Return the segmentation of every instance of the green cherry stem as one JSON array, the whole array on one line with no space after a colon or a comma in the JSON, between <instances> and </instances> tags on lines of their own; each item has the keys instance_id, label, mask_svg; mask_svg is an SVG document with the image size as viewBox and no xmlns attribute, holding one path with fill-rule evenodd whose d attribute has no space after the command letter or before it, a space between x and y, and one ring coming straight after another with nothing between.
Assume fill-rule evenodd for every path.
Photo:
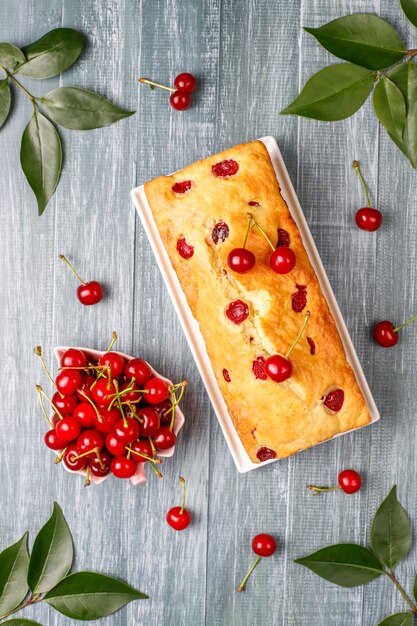
<instances>
[{"instance_id":1,"label":"green cherry stem","mask_svg":"<svg viewBox=\"0 0 417 626\"><path fill-rule=\"evenodd\" d=\"M367 202L367 206L370 207L371 205L368 189L366 184L364 180L357 160L353 160L353 166L358 176L366 195Z\"/></svg>"},{"instance_id":2,"label":"green cherry stem","mask_svg":"<svg viewBox=\"0 0 417 626\"><path fill-rule=\"evenodd\" d=\"M53 409L57 414L61 420L64 419L62 415L50 398L49 398L40 385L36 385L36 388L39 394L43 396L49 403Z\"/></svg>"},{"instance_id":3,"label":"green cherry stem","mask_svg":"<svg viewBox=\"0 0 417 626\"><path fill-rule=\"evenodd\" d=\"M156 87L164 89L173 92L177 91L176 90L175 88L172 88L154 81L152 81L149 79L143 77L138 79L138 83L139 82L143 84L146 84L152 87Z\"/></svg>"},{"instance_id":4,"label":"green cherry stem","mask_svg":"<svg viewBox=\"0 0 417 626\"><path fill-rule=\"evenodd\" d=\"M64 255L60 254L59 257L69 268L73 274L82 285L84 285L86 284L79 275L71 264Z\"/></svg>"},{"instance_id":5,"label":"green cherry stem","mask_svg":"<svg viewBox=\"0 0 417 626\"><path fill-rule=\"evenodd\" d=\"M162 462L160 459L152 458L141 452L137 454L142 457L148 461L156 464L161 464ZM135 451L129 446L125 446L125 448L128 452L129 455L134 454L135 454Z\"/></svg>"},{"instance_id":6,"label":"green cherry stem","mask_svg":"<svg viewBox=\"0 0 417 626\"><path fill-rule=\"evenodd\" d=\"M57 389L57 387L55 382L51 375L49 370L45 362L42 354L42 350L41 346L36 346L34 349L34 353L40 358L41 364L47 376L55 388ZM60 393L61 397L63 397L62 393L61 395Z\"/></svg>"},{"instance_id":7,"label":"green cherry stem","mask_svg":"<svg viewBox=\"0 0 417 626\"><path fill-rule=\"evenodd\" d=\"M112 351L111 350L115 342L117 341L118 337L117 333L114 330L112 333L112 339L108 347L106 352Z\"/></svg>"},{"instance_id":8,"label":"green cherry stem","mask_svg":"<svg viewBox=\"0 0 417 626\"><path fill-rule=\"evenodd\" d=\"M285 356L288 359L291 353L300 339L303 334L306 327L309 319L310 317L310 311L307 311L301 328L295 340Z\"/></svg>"},{"instance_id":9,"label":"green cherry stem","mask_svg":"<svg viewBox=\"0 0 417 626\"><path fill-rule=\"evenodd\" d=\"M77 390L80 395L85 398L86 401L89 402L94 409L97 416L98 421L101 423L103 422L103 419L98 410L98 409L93 401L80 389Z\"/></svg>"},{"instance_id":10,"label":"green cherry stem","mask_svg":"<svg viewBox=\"0 0 417 626\"><path fill-rule=\"evenodd\" d=\"M239 586L237 590L240 592L242 591L248 579L253 571L260 561L262 557L258 555L255 560L255 561L242 581Z\"/></svg>"},{"instance_id":11,"label":"green cherry stem","mask_svg":"<svg viewBox=\"0 0 417 626\"><path fill-rule=\"evenodd\" d=\"M50 426L53 430L54 427L51 420L50 419L47 415L43 402L42 396L40 392L38 390L38 397L41 408L43 415Z\"/></svg>"},{"instance_id":12,"label":"green cherry stem","mask_svg":"<svg viewBox=\"0 0 417 626\"><path fill-rule=\"evenodd\" d=\"M336 490L341 489L339 485L332 487L319 486L311 485L307 485L307 489L313 491L313 495L317 496L319 492L327 492Z\"/></svg>"},{"instance_id":13,"label":"green cherry stem","mask_svg":"<svg viewBox=\"0 0 417 626\"><path fill-rule=\"evenodd\" d=\"M252 222L253 227L255 227L263 236L273 251L275 251L275 247L268 236L265 231L256 221L251 213L247 213L248 217Z\"/></svg>"},{"instance_id":14,"label":"green cherry stem","mask_svg":"<svg viewBox=\"0 0 417 626\"><path fill-rule=\"evenodd\" d=\"M186 502L186 483L185 479L181 476L179 476L179 479L181 483L182 491L182 502L180 512L180 514L182 514L185 508Z\"/></svg>"},{"instance_id":15,"label":"green cherry stem","mask_svg":"<svg viewBox=\"0 0 417 626\"><path fill-rule=\"evenodd\" d=\"M125 427L129 426L128 425L120 397L118 381L116 380L115 379L113 383L115 388L116 394L116 398L117 402Z\"/></svg>"},{"instance_id":16,"label":"green cherry stem","mask_svg":"<svg viewBox=\"0 0 417 626\"><path fill-rule=\"evenodd\" d=\"M248 241L249 233L251 229L253 221L253 218L250 214L250 218L248 215L248 220L247 227L243 244L243 248L246 249L247 241Z\"/></svg>"},{"instance_id":17,"label":"green cherry stem","mask_svg":"<svg viewBox=\"0 0 417 626\"><path fill-rule=\"evenodd\" d=\"M397 332L409 324L417 320L417 316L414 316L402 324L397 327L393 329L393 332Z\"/></svg>"},{"instance_id":18,"label":"green cherry stem","mask_svg":"<svg viewBox=\"0 0 417 626\"><path fill-rule=\"evenodd\" d=\"M148 462L148 463L151 468L157 476L158 478L162 478L163 477L162 473L158 470L154 464L155 462L155 460L151 461Z\"/></svg>"}]
</instances>

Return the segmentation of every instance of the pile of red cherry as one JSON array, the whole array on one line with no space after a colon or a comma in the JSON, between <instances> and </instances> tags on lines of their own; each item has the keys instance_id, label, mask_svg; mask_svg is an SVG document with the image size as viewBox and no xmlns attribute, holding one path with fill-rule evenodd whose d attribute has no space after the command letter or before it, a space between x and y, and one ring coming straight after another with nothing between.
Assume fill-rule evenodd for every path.
<instances>
[{"instance_id":1,"label":"pile of red cherry","mask_svg":"<svg viewBox=\"0 0 417 626\"><path fill-rule=\"evenodd\" d=\"M174 88L166 86L146 78L142 78L138 79L140 83L149 85L152 89L157 87L171 92L170 99L170 104L175 110L182 111L188 109L191 103L191 97L196 87L196 79L191 73L183 72L176 76L174 82Z\"/></svg>"},{"instance_id":2,"label":"pile of red cherry","mask_svg":"<svg viewBox=\"0 0 417 626\"><path fill-rule=\"evenodd\" d=\"M111 350L116 334L108 351L96 359L89 358L87 353L77 348L69 348L61 355L59 372L54 382L46 367L40 347L34 349L56 390L51 400L41 386L37 386L42 411L50 426L44 438L46 446L58 453L57 462L62 461L68 470L76 472L83 471L86 475L86 485L90 484L90 478L102 478L110 474L126 479L142 473L143 464L148 464L158 476L162 476L156 466L162 462L157 456L161 453L165 455L172 449L176 442L178 406L184 392L186 381L175 385L155 376L149 364L140 358L125 359L123 355ZM47 400L54 411L49 419L42 400Z\"/></svg>"}]
</instances>

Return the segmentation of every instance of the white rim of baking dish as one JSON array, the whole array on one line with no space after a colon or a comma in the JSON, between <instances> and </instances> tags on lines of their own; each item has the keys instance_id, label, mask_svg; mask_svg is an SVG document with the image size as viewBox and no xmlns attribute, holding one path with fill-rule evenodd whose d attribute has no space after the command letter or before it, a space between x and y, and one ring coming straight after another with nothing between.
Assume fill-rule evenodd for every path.
<instances>
[{"instance_id":1,"label":"white rim of baking dish","mask_svg":"<svg viewBox=\"0 0 417 626\"><path fill-rule=\"evenodd\" d=\"M86 354L88 358L98 361L100 357L106 353L106 351L100 351L88 348L69 346L60 346L54 348L54 353L59 366L63 354L70 348L80 350ZM128 480L135 486L144 484L147 480L147 476L144 469L145 463L138 463L137 470L135 474ZM177 406L175 409L175 415L173 431L176 436L183 426L185 419L181 409ZM154 376L161 379L169 385L172 385L172 381L161 375L145 360L151 371ZM98 485L112 476L110 473L103 477L97 477L92 474L90 476L91 482ZM167 450L158 452L158 456L166 458L173 456L175 449L175 445ZM78 474L86 476L86 470L72 471L62 462L61 464L68 473L73 474ZM134 357L118 351L114 351L121 356L127 361ZM57 455L60 453L57 450Z\"/></svg>"},{"instance_id":2,"label":"white rim of baking dish","mask_svg":"<svg viewBox=\"0 0 417 626\"><path fill-rule=\"evenodd\" d=\"M154 254L168 291L218 420L238 471L244 473L281 460L277 458L258 463L253 463L247 453L237 433L216 379L199 326L192 313L175 271L172 266L153 217L144 189L144 184L131 191L131 195ZM350 364L371 416L371 424L379 420L380 416L340 310L290 178L277 143L274 137L268 136L260 139L267 149L277 177L282 195L299 230L305 248L331 312L333 316L344 347L348 363ZM335 435L324 441L328 441L364 427L359 427Z\"/></svg>"}]
</instances>

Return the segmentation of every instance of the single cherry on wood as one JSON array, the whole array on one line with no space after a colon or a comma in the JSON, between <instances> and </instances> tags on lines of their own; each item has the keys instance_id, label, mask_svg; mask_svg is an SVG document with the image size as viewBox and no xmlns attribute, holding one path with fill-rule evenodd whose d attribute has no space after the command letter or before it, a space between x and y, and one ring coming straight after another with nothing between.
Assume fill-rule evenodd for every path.
<instances>
[{"instance_id":1,"label":"single cherry on wood","mask_svg":"<svg viewBox=\"0 0 417 626\"><path fill-rule=\"evenodd\" d=\"M64 255L59 255L59 259L63 260L80 283L79 287L77 289L77 296L80 302L85 305L93 305L99 302L103 297L103 290L102 286L99 282L95 281L86 282L82 280L82 279L71 264L69 262Z\"/></svg>"},{"instance_id":2,"label":"single cherry on wood","mask_svg":"<svg viewBox=\"0 0 417 626\"><path fill-rule=\"evenodd\" d=\"M360 476L355 470L351 469L347 469L340 472L338 476L338 485L331 487L327 487L311 485L307 485L307 489L313 491L313 495L318 495L318 493L323 492L334 491L340 489L347 494L353 494L360 490L362 485L362 481Z\"/></svg>"},{"instance_id":3,"label":"single cherry on wood","mask_svg":"<svg viewBox=\"0 0 417 626\"><path fill-rule=\"evenodd\" d=\"M399 338L398 331L409 324L417 320L417 316L415 316L395 328L393 323L387 320L384 320L377 323L374 328L373 335L374 339L381 347L388 348L395 346L398 342Z\"/></svg>"},{"instance_id":4,"label":"single cherry on wood","mask_svg":"<svg viewBox=\"0 0 417 626\"><path fill-rule=\"evenodd\" d=\"M173 529L177 531L181 531L187 528L191 521L191 516L189 512L185 507L186 503L186 482L184 478L180 476L179 479L181 483L182 489L182 502L181 506L177 506L172 508L167 512L166 517L167 522Z\"/></svg>"},{"instance_id":5,"label":"single cherry on wood","mask_svg":"<svg viewBox=\"0 0 417 626\"><path fill-rule=\"evenodd\" d=\"M242 581L237 590L240 592L242 591L248 579L252 573L255 568L263 557L269 557L273 555L276 551L277 547L277 543L275 539L272 535L262 533L255 536L252 541L252 550L257 556L255 561Z\"/></svg>"},{"instance_id":6,"label":"single cherry on wood","mask_svg":"<svg viewBox=\"0 0 417 626\"><path fill-rule=\"evenodd\" d=\"M364 189L367 201L367 207L360 208L356 213L355 220L358 227L363 230L371 232L378 230L382 223L382 214L378 209L371 207L371 204L368 190L359 167L359 163L356 160L352 162L354 168Z\"/></svg>"},{"instance_id":7,"label":"single cherry on wood","mask_svg":"<svg viewBox=\"0 0 417 626\"><path fill-rule=\"evenodd\" d=\"M285 356L279 354L273 355L267 358L264 367L265 372L269 378L270 378L274 381L279 383L284 381L291 377L292 373L292 363L288 358L303 334L308 322L311 313L307 310L303 324L295 340Z\"/></svg>"}]
</instances>

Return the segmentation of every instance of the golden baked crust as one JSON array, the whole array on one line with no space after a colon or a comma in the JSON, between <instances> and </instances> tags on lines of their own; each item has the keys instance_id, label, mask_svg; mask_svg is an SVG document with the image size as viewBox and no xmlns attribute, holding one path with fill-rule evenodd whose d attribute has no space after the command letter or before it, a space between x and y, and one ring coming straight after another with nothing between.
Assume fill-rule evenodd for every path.
<instances>
[{"instance_id":1,"label":"golden baked crust","mask_svg":"<svg viewBox=\"0 0 417 626\"><path fill-rule=\"evenodd\" d=\"M260 447L266 447L281 458L324 441L339 433L368 424L371 418L346 356L333 318L305 250L298 230L283 199L269 155L263 143L254 141L230 149L189 166L171 176L162 177L145 184L145 192L162 239L193 313L200 326L215 375L238 434L251 460L257 464ZM246 274L236 274L227 266L227 255L234 247L242 247L249 210L275 244L277 240L277 228L285 229L290 236L290 246L296 255L296 266L290 273L280 276L270 269L268 262L271 251L262 235L255 229L251 231L248 247L256 256L256 265ZM253 371L253 361L278 353L285 354L298 333L307 310L311 312L307 330L291 354L293 376L283 383L256 378ZM225 309L236 299L245 302L249 308L249 316L239 325L226 318ZM240 165L237 173L227 178L216 177L211 166L231 158ZM343 406L336 414L323 405L323 397L336 388L344 390ZM212 236L213 228L221 220L230 228L228 237L215 243ZM184 238L194 249L194 254L188 259L182 257L177 250L177 242ZM293 294L304 291L308 302L303 311L293 311ZM171 186L181 181L192 181L192 189L186 193L174 193ZM316 351L313 356L307 337L313 339ZM257 202L260 206L249 206L248 202Z\"/></svg>"}]
</instances>

